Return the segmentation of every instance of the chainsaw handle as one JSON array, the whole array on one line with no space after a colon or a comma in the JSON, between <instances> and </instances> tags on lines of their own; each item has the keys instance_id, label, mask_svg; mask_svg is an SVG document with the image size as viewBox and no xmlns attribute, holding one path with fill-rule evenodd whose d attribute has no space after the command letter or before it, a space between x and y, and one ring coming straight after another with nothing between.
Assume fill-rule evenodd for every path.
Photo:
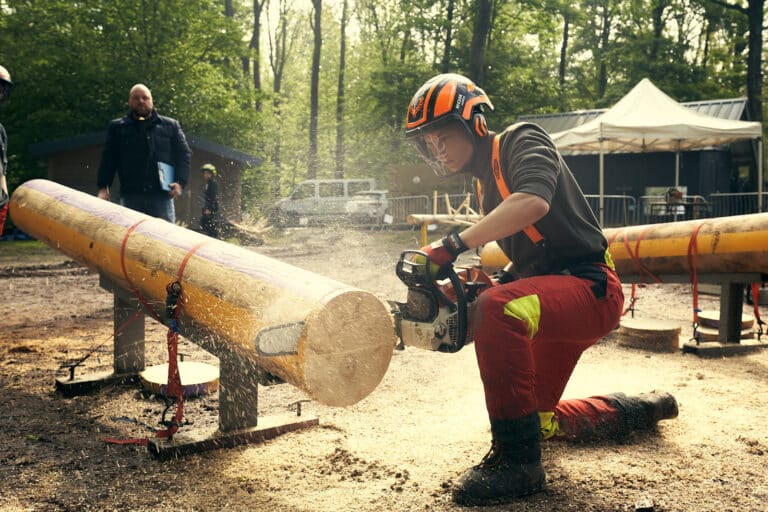
<instances>
[{"instance_id":1,"label":"chainsaw handle","mask_svg":"<svg viewBox=\"0 0 768 512\"><path fill-rule=\"evenodd\" d=\"M405 285L410 288L418 288L427 290L445 303L456 309L458 335L455 343L442 343L437 350L441 352L450 353L458 352L466 343L468 327L468 302L463 283L454 269L453 265L447 265L441 268L445 273L440 275L440 279L447 278L452 284L455 296L454 301L444 293L437 284L436 276L432 275L430 269L431 261L427 253L419 250L406 250L401 253L400 258L396 266L396 274Z\"/></svg>"},{"instance_id":2,"label":"chainsaw handle","mask_svg":"<svg viewBox=\"0 0 768 512\"><path fill-rule=\"evenodd\" d=\"M462 349L466 342L468 327L468 306L467 299L463 284L452 265L450 264L447 277L452 284L456 298L455 302L448 299L438 288L438 292L446 302L451 303L457 308L457 320L458 338L455 343L448 344L444 343L439 346L438 351L448 353L455 353Z\"/></svg>"}]
</instances>

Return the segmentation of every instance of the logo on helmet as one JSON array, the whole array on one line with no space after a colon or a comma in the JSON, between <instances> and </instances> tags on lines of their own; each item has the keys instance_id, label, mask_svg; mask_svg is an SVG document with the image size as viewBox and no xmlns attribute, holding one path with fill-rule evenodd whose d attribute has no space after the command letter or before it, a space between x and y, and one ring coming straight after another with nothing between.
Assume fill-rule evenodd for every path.
<instances>
[{"instance_id":1,"label":"logo on helmet","mask_svg":"<svg viewBox=\"0 0 768 512\"><path fill-rule=\"evenodd\" d=\"M460 93L457 97L454 107L455 112L456 111L460 111L462 107L466 100L466 95Z\"/></svg>"},{"instance_id":2,"label":"logo on helmet","mask_svg":"<svg viewBox=\"0 0 768 512\"><path fill-rule=\"evenodd\" d=\"M409 107L409 112L412 117L417 117L423 109L425 100L424 96L420 96L415 104L413 102Z\"/></svg>"}]
</instances>

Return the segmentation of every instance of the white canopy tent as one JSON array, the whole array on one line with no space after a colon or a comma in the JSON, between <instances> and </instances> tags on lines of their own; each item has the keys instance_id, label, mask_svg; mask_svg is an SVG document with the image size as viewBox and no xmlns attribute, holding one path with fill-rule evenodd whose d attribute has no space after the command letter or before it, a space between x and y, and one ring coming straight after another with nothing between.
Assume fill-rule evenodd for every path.
<instances>
[{"instance_id":1,"label":"white canopy tent","mask_svg":"<svg viewBox=\"0 0 768 512\"><path fill-rule=\"evenodd\" d=\"M762 127L760 123L721 119L696 112L679 104L655 86L647 77L641 81L615 105L600 116L584 124L568 130L550 134L553 140L562 153L599 153L599 219L602 226L604 219L604 153L675 152L675 187L679 186L680 151L706 148L746 139L758 139L758 209L762 211L763 176L762 161Z\"/></svg>"}]
</instances>

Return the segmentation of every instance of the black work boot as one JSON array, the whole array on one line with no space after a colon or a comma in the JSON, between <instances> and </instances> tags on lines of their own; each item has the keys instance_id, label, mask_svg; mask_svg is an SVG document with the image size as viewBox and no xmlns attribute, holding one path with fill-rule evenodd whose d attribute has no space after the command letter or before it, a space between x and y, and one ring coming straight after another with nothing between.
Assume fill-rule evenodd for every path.
<instances>
[{"instance_id":1,"label":"black work boot","mask_svg":"<svg viewBox=\"0 0 768 512\"><path fill-rule=\"evenodd\" d=\"M491 427L493 435L492 447L480 464L469 469L462 475L454 488L452 498L457 504L470 506L506 503L521 497L535 493L545 488L545 475L541 462L540 435L540 423L538 412L525 417L512 420L491 420Z\"/></svg>"},{"instance_id":2,"label":"black work boot","mask_svg":"<svg viewBox=\"0 0 768 512\"><path fill-rule=\"evenodd\" d=\"M653 391L634 396L627 396L623 393L616 393L607 396L613 403L623 420L623 426L626 434L633 431L653 429L660 420L677 418L678 414L678 405L676 400L670 393Z\"/></svg>"}]
</instances>

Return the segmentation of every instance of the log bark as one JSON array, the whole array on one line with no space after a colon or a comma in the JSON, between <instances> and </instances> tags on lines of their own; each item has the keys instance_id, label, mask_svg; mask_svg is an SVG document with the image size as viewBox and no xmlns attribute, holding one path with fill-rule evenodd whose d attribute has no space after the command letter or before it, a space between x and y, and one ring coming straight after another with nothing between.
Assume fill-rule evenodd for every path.
<instances>
[{"instance_id":1,"label":"log bark","mask_svg":"<svg viewBox=\"0 0 768 512\"><path fill-rule=\"evenodd\" d=\"M156 311L164 317L167 284L176 280L182 267L183 300L179 324L180 332L218 357L234 354L303 390L312 398L326 405L343 406L354 404L374 390L387 370L396 340L389 310L383 302L370 293L256 253L203 235L46 180L32 180L17 188L11 199L11 215L19 228L111 280L117 285L140 295Z\"/></svg>"},{"instance_id":2,"label":"log bark","mask_svg":"<svg viewBox=\"0 0 768 512\"><path fill-rule=\"evenodd\" d=\"M768 213L745 215L606 229L604 233L610 244L609 248L620 276L643 276L646 269L656 275L683 275L692 273L694 267L699 274L768 273Z\"/></svg>"}]
</instances>

